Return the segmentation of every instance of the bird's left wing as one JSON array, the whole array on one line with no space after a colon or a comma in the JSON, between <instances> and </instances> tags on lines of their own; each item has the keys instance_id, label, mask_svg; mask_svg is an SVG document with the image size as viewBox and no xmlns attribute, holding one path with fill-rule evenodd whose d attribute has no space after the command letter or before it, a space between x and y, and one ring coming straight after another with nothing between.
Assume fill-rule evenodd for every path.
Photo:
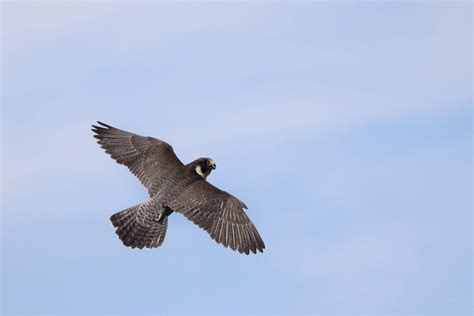
<instances>
[{"instance_id":1,"label":"bird's left wing","mask_svg":"<svg viewBox=\"0 0 474 316\"><path fill-rule=\"evenodd\" d=\"M264 243L257 230L244 211L247 208L245 204L230 194L217 188L204 180L195 181L177 197L168 202L168 207L175 211L183 214L190 220L202 228L206 230L215 241L222 244L226 247L230 246L231 250L237 250L241 253L249 254L250 250L254 253L258 251L262 252L265 247Z\"/></svg>"},{"instance_id":2,"label":"bird's left wing","mask_svg":"<svg viewBox=\"0 0 474 316\"><path fill-rule=\"evenodd\" d=\"M93 126L94 137L98 139L98 142L101 146L117 163L125 165L140 181L148 190L150 196L153 196L167 179L171 175L180 167L184 166L174 152L173 148L168 143L152 137L147 137L131 133L111 126L104 123L98 122L101 126Z\"/></svg>"}]
</instances>

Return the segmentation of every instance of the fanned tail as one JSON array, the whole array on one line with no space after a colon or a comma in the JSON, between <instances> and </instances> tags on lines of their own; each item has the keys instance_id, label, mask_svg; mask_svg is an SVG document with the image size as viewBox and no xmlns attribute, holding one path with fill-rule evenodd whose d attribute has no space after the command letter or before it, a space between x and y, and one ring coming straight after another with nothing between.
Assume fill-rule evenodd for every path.
<instances>
[{"instance_id":1,"label":"fanned tail","mask_svg":"<svg viewBox=\"0 0 474 316\"><path fill-rule=\"evenodd\" d=\"M168 221L167 214L165 215L156 211L151 207L144 203L132 207L112 215L110 219L114 227L117 227L116 233L125 246L133 248L137 248L141 249L146 248L158 248L163 242L166 234Z\"/></svg>"}]
</instances>

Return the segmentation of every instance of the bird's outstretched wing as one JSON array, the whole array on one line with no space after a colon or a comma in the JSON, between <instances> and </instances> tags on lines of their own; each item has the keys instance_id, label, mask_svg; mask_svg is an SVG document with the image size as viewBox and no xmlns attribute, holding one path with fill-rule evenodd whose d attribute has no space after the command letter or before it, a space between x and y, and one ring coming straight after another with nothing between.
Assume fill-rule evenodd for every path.
<instances>
[{"instance_id":1,"label":"bird's outstretched wing","mask_svg":"<svg viewBox=\"0 0 474 316\"><path fill-rule=\"evenodd\" d=\"M142 136L118 129L98 121L99 126L92 125L92 130L95 134L94 137L98 139L98 142L101 146L117 163L125 165L141 182L148 190L150 196L154 195L169 176L175 172L177 168L182 167L183 163L177 157L171 145L155 138Z\"/></svg>"},{"instance_id":2,"label":"bird's outstretched wing","mask_svg":"<svg viewBox=\"0 0 474 316\"><path fill-rule=\"evenodd\" d=\"M172 201L169 202L167 206L173 210L183 214L190 220L202 228L206 230L215 241L222 244L226 247L230 246L231 250L237 250L241 253L249 254L250 250L255 254L257 250L262 252L265 247L264 243L255 227L243 210L247 208L245 204L230 194L219 189L204 180L194 182Z\"/></svg>"}]
</instances>

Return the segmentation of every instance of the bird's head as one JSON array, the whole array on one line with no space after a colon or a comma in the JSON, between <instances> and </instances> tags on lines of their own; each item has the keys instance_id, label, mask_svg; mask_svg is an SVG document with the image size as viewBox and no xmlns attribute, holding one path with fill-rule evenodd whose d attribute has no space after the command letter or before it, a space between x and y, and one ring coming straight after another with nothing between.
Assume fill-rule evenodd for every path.
<instances>
[{"instance_id":1,"label":"bird's head","mask_svg":"<svg viewBox=\"0 0 474 316\"><path fill-rule=\"evenodd\" d=\"M200 158L196 160L192 163L192 164L196 173L205 179L206 179L213 169L216 169L216 163L210 158Z\"/></svg>"}]
</instances>

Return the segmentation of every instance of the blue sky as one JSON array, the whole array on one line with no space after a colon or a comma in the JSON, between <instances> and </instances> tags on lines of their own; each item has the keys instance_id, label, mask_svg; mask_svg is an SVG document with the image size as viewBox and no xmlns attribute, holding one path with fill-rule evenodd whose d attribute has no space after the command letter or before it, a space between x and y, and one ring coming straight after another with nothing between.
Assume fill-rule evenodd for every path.
<instances>
[{"instance_id":1,"label":"blue sky","mask_svg":"<svg viewBox=\"0 0 474 316\"><path fill-rule=\"evenodd\" d=\"M250 314L424 314L469 315L472 311L472 30L472 5L468 2L302 3L113 3L109 2L43 3L2 3L2 313L9 314ZM146 191L124 167L114 163L94 142L89 127L97 120L170 142L184 163L205 155L213 158L219 167L208 180L242 199L268 247L263 255L243 256L221 247L184 217L173 214L163 247L152 251L134 251L120 245L108 220L111 214L147 199Z\"/></svg>"}]
</instances>

